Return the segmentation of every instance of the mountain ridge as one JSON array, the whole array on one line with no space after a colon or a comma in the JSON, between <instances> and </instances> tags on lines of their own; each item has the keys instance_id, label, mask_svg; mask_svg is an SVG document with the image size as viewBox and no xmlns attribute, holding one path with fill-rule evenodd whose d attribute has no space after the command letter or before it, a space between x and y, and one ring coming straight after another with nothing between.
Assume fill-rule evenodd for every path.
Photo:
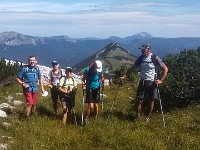
<instances>
[{"instance_id":1,"label":"mountain ridge","mask_svg":"<svg viewBox=\"0 0 200 150\"><path fill-rule=\"evenodd\" d=\"M123 65L129 66L133 64L136 58L136 57L127 50L122 47L117 43L115 42L111 42L103 48L94 54L90 56L74 66L73 67L75 72L80 72L87 66L88 66L96 60L99 60L103 62L103 68L106 74L107 73L111 73L117 69L119 67Z\"/></svg>"},{"instance_id":2,"label":"mountain ridge","mask_svg":"<svg viewBox=\"0 0 200 150\"><path fill-rule=\"evenodd\" d=\"M72 38L68 36L64 35L48 37L30 36L15 32L6 32L0 33L0 57L4 57L8 59L15 60L23 62L26 62L28 56L33 54L37 57L40 64L47 66L51 66L51 60L57 59L60 63L62 67L69 66L73 66L77 64L83 60L94 54L107 45L112 42L116 42L122 47L127 50L131 53L136 56L140 56L140 52L138 49L142 44L147 43L151 45L153 53L155 53L161 57L171 54L175 54L185 49L194 49L200 46L200 38L189 38L185 37L181 38L173 38L153 37L150 33L144 32L139 33L123 38L115 36L111 36L105 39L101 39L92 37L84 38Z\"/></svg>"}]
</instances>

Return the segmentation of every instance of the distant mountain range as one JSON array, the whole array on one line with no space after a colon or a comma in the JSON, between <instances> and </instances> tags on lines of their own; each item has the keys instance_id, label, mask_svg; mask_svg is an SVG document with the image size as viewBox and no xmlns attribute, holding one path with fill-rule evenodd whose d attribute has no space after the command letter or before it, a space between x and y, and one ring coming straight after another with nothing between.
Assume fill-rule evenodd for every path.
<instances>
[{"instance_id":1,"label":"distant mountain range","mask_svg":"<svg viewBox=\"0 0 200 150\"><path fill-rule=\"evenodd\" d=\"M141 53L138 49L143 43L150 43L153 52L162 57L171 54L178 53L184 49L194 49L200 46L200 38L187 38L189 37L175 38L153 37L151 34L144 32L123 38L113 36L106 39L92 38L71 38L67 36L38 37L31 36L18 33L14 32L4 32L0 34L0 57L4 57L8 59L14 60L21 61L26 63L28 56L33 54L37 56L39 63L46 66L50 66L52 60L57 59L60 63L63 68L66 66L73 66L77 64L87 58L93 55L99 51L104 47L112 42L117 42L122 48L127 50L134 55L137 56Z\"/></svg>"},{"instance_id":2,"label":"distant mountain range","mask_svg":"<svg viewBox=\"0 0 200 150\"><path fill-rule=\"evenodd\" d=\"M103 70L104 68L105 73L111 73L119 67L123 65L125 65L128 67L134 63L136 59L136 56L135 56L128 51L123 48L118 44L116 42L112 42L106 46L102 49L93 55L85 59L79 63L77 65L73 66L75 72L81 72L84 68L85 67L89 65L96 60L98 60L102 61L103 65Z\"/></svg>"}]
</instances>

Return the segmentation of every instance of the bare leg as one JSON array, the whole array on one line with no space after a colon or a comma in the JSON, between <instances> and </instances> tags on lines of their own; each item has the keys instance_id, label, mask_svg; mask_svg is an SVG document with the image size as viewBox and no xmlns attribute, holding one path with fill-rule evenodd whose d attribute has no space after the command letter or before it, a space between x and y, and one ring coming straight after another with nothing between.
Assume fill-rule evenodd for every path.
<instances>
[{"instance_id":1,"label":"bare leg","mask_svg":"<svg viewBox=\"0 0 200 150\"><path fill-rule=\"evenodd\" d=\"M53 109L55 114L57 115L57 100L53 100Z\"/></svg>"},{"instance_id":2,"label":"bare leg","mask_svg":"<svg viewBox=\"0 0 200 150\"><path fill-rule=\"evenodd\" d=\"M148 117L150 116L154 108L154 100L151 100L150 103L150 108L149 112Z\"/></svg>"},{"instance_id":3,"label":"bare leg","mask_svg":"<svg viewBox=\"0 0 200 150\"><path fill-rule=\"evenodd\" d=\"M66 106L63 106L63 124L66 124L67 122L67 110Z\"/></svg>"},{"instance_id":4,"label":"bare leg","mask_svg":"<svg viewBox=\"0 0 200 150\"><path fill-rule=\"evenodd\" d=\"M94 107L94 103L90 103L87 108L85 114L85 119L88 119L89 116L91 111Z\"/></svg>"},{"instance_id":5,"label":"bare leg","mask_svg":"<svg viewBox=\"0 0 200 150\"><path fill-rule=\"evenodd\" d=\"M143 100L139 99L137 111L137 117L139 118L141 114L142 108L142 101Z\"/></svg>"},{"instance_id":6,"label":"bare leg","mask_svg":"<svg viewBox=\"0 0 200 150\"><path fill-rule=\"evenodd\" d=\"M36 112L36 105L33 105L32 108L32 113L35 114Z\"/></svg>"},{"instance_id":7,"label":"bare leg","mask_svg":"<svg viewBox=\"0 0 200 150\"><path fill-rule=\"evenodd\" d=\"M31 113L32 105L27 105L26 108L25 113L26 117L29 117Z\"/></svg>"},{"instance_id":8,"label":"bare leg","mask_svg":"<svg viewBox=\"0 0 200 150\"><path fill-rule=\"evenodd\" d=\"M95 118L97 118L98 117L99 107L98 103L95 103L94 106L95 114Z\"/></svg>"}]
</instances>

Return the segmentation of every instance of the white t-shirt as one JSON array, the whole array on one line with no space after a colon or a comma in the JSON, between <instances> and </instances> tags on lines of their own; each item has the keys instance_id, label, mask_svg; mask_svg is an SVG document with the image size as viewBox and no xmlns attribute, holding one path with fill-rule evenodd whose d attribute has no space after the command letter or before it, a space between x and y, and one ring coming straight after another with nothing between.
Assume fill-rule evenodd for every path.
<instances>
[{"instance_id":1,"label":"white t-shirt","mask_svg":"<svg viewBox=\"0 0 200 150\"><path fill-rule=\"evenodd\" d=\"M156 76L156 67L152 61L152 58L151 58L153 54L151 53L150 55L146 57L147 56L144 56L141 62L140 68L141 78L143 80L147 80L154 81ZM159 66L161 67L163 64L163 63L159 57L157 56L156 55L156 59L157 61Z\"/></svg>"}]
</instances>

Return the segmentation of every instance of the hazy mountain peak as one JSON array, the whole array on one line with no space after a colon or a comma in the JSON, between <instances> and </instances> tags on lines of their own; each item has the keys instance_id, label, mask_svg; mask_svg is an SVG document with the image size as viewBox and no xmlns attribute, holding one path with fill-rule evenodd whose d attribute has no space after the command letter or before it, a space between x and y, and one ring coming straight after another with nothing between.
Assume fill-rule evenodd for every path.
<instances>
[{"instance_id":1,"label":"hazy mountain peak","mask_svg":"<svg viewBox=\"0 0 200 150\"><path fill-rule=\"evenodd\" d=\"M22 34L12 31L8 32L4 32L0 33L0 38L12 38L16 37L20 35L22 35Z\"/></svg>"},{"instance_id":2,"label":"hazy mountain peak","mask_svg":"<svg viewBox=\"0 0 200 150\"><path fill-rule=\"evenodd\" d=\"M21 34L22 33L19 33L11 31L12 32L4 32L0 33L0 43L3 44L10 46L14 46L18 45L29 44L35 45L39 43L40 41L41 43L41 39L39 37L35 37Z\"/></svg>"},{"instance_id":3,"label":"hazy mountain peak","mask_svg":"<svg viewBox=\"0 0 200 150\"><path fill-rule=\"evenodd\" d=\"M130 37L139 38L152 38L153 37L150 33L146 32L142 32L135 34Z\"/></svg>"},{"instance_id":4,"label":"hazy mountain peak","mask_svg":"<svg viewBox=\"0 0 200 150\"><path fill-rule=\"evenodd\" d=\"M62 36L52 36L52 39L54 39L58 41L65 41L72 42L76 42L76 40L70 37L65 35L60 35Z\"/></svg>"}]
</instances>

